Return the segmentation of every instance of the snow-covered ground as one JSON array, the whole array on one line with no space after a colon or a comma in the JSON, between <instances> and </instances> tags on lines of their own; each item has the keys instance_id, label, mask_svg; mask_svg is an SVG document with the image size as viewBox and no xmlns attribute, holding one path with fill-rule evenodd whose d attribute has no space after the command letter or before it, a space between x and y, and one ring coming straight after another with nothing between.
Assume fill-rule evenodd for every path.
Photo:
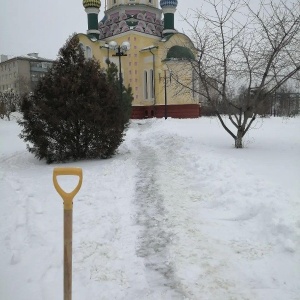
<instances>
[{"instance_id":1,"label":"snow-covered ground","mask_svg":"<svg viewBox=\"0 0 300 300\"><path fill-rule=\"evenodd\" d=\"M295 300L300 298L300 118L287 119L275 118L258 120L255 128L246 136L246 149L233 149L233 139L225 132L215 118L201 118L196 120L156 119L132 122L118 155L111 159L49 165L35 159L18 136L20 129L15 121L0 120L0 300L50 300L63 298L63 209L62 200L53 187L52 178L53 168L57 166L74 166L83 168L84 179L82 187L74 200L73 249L73 300L124 299L133 300L137 299L254 300ZM74 178L63 177L60 182L66 190L75 187Z\"/></svg>"}]
</instances>

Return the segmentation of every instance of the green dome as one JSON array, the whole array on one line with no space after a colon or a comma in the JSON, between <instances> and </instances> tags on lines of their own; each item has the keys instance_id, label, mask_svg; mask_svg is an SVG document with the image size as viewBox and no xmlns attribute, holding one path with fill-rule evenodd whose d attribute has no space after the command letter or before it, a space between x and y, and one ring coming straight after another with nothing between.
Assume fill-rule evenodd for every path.
<instances>
[{"instance_id":1,"label":"green dome","mask_svg":"<svg viewBox=\"0 0 300 300\"><path fill-rule=\"evenodd\" d=\"M195 58L194 54L193 53L190 49L186 47L180 46L177 45L170 48L167 54L167 59L173 59L186 60L184 59L190 60L194 60Z\"/></svg>"},{"instance_id":2,"label":"green dome","mask_svg":"<svg viewBox=\"0 0 300 300\"><path fill-rule=\"evenodd\" d=\"M101 1L99 0L83 0L83 5L85 8L92 7L100 8L101 4Z\"/></svg>"}]
</instances>

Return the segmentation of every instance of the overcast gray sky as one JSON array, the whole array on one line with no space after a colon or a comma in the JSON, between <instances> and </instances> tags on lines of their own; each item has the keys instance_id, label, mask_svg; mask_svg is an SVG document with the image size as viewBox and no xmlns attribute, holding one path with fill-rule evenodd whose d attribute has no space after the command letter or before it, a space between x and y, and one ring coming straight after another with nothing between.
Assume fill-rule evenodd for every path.
<instances>
[{"instance_id":1,"label":"overcast gray sky","mask_svg":"<svg viewBox=\"0 0 300 300\"><path fill-rule=\"evenodd\" d=\"M69 35L75 32L79 33L81 32L85 33L87 29L87 19L86 14L82 5L82 0L25 0L1 0L0 11L0 54L14 55L13 56L26 54L32 52L38 52L40 56L55 59L59 49L65 42ZM180 13L184 15L188 8L195 8L195 4L200 6L201 0L179 0L176 15L175 28L181 32L184 27L184 22L181 21ZM100 21L104 14L104 1L102 1L102 5L99 16Z\"/></svg>"}]
</instances>

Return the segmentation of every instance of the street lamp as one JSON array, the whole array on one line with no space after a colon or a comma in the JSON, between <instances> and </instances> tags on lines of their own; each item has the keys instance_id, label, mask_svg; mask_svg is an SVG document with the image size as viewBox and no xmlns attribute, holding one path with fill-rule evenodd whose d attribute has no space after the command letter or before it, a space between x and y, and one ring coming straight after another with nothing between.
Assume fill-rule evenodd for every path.
<instances>
[{"instance_id":1,"label":"street lamp","mask_svg":"<svg viewBox=\"0 0 300 300\"><path fill-rule=\"evenodd\" d=\"M122 100L122 91L123 81L121 67L121 57L123 56L127 56L126 51L128 51L130 48L130 43L126 41L119 45L115 41L111 41L110 43L109 41L109 48L117 52L111 56L118 56L119 58L119 76L120 86L120 90L121 102Z\"/></svg>"},{"instance_id":2,"label":"street lamp","mask_svg":"<svg viewBox=\"0 0 300 300\"><path fill-rule=\"evenodd\" d=\"M164 85L165 101L165 109L164 116L166 120L167 118L167 75L166 77L167 69L168 69L166 65L163 66L164 76Z\"/></svg>"},{"instance_id":3,"label":"street lamp","mask_svg":"<svg viewBox=\"0 0 300 300\"><path fill-rule=\"evenodd\" d=\"M110 49L109 44L105 43L104 45L100 46L100 49L104 48L107 49L107 57L106 61L108 68L110 63L109 56L109 51Z\"/></svg>"}]
</instances>

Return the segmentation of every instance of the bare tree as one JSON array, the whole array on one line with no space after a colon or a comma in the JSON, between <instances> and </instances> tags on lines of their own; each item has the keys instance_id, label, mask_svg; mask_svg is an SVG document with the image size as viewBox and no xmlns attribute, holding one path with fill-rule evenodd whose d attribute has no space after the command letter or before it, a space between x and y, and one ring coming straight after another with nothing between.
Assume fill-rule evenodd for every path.
<instances>
[{"instance_id":1,"label":"bare tree","mask_svg":"<svg viewBox=\"0 0 300 300\"><path fill-rule=\"evenodd\" d=\"M182 88L193 89L204 98L214 110L223 127L232 137L235 141L235 148L243 148L243 138L253 123L262 107L266 105L266 101L285 83L289 80L299 80L300 60L300 0L287 1L283 0L260 0L259 5L252 5L254 1L236 0L204 0L203 8L191 10L191 15L184 18L191 28L190 35L198 49L198 57L186 64L187 68L192 69L196 76L192 76L198 83L193 82L189 84L181 81L181 76L177 74L175 79ZM221 113L220 106L225 111L234 127L227 126ZM243 92L243 97L238 97L240 87L244 87Z\"/></svg>"},{"instance_id":2,"label":"bare tree","mask_svg":"<svg viewBox=\"0 0 300 300\"><path fill-rule=\"evenodd\" d=\"M2 119L6 116L9 121L11 113L16 111L19 110L20 102L20 97L12 90L6 90L8 91L0 92L0 116Z\"/></svg>"},{"instance_id":3,"label":"bare tree","mask_svg":"<svg viewBox=\"0 0 300 300\"><path fill-rule=\"evenodd\" d=\"M33 89L32 84L30 78L26 78L25 76L21 75L19 75L19 77L15 82L18 87L18 90L19 94L21 97L28 93L32 92Z\"/></svg>"}]
</instances>

